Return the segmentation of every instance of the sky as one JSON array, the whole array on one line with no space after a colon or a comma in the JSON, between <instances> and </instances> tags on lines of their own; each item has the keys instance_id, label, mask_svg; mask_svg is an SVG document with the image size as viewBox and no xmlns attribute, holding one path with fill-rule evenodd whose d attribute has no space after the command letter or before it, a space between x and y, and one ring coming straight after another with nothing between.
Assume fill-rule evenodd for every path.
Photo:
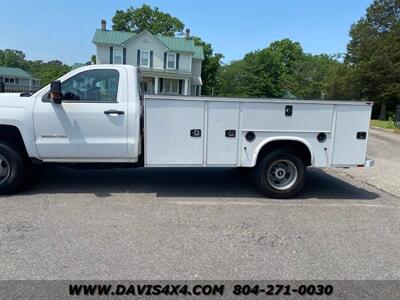
<instances>
[{"instance_id":1,"label":"sky","mask_svg":"<svg viewBox=\"0 0 400 300\"><path fill-rule=\"evenodd\" d=\"M272 41L289 38L300 43L305 52L316 54L325 53L332 54L345 52L349 37L348 33L351 25L362 17L372 0L229 0L170 0L148 1L124 0L0 0L0 49L15 49L23 51L28 59L45 61L56 59L70 65L76 62L85 62L90 60L91 55L95 53L95 46L91 41L96 28L100 28L101 19L107 20L107 28L111 30L112 18L116 10L124 10L131 6L138 7L145 3L179 18L193 34L212 44L215 51L223 54L225 63L242 58L248 52L267 47Z\"/></svg>"}]
</instances>

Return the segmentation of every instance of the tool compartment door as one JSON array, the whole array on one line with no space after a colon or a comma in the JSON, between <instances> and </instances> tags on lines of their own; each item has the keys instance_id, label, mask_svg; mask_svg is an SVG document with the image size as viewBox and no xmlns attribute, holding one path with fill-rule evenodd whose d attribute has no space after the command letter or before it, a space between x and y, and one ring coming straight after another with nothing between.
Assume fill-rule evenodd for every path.
<instances>
[{"instance_id":1,"label":"tool compartment door","mask_svg":"<svg viewBox=\"0 0 400 300\"><path fill-rule=\"evenodd\" d=\"M336 122L334 134L334 140L332 162L332 166L348 166L361 165L365 164L366 156L368 135L371 112L371 106L360 106L362 105L348 106L343 105L337 107L336 118Z\"/></svg>"},{"instance_id":2,"label":"tool compartment door","mask_svg":"<svg viewBox=\"0 0 400 300\"><path fill-rule=\"evenodd\" d=\"M236 165L238 159L237 155L238 151L238 138L239 116L239 103L231 102L209 102L207 105L208 118L207 137L207 165Z\"/></svg>"},{"instance_id":3,"label":"tool compartment door","mask_svg":"<svg viewBox=\"0 0 400 300\"><path fill-rule=\"evenodd\" d=\"M146 99L145 104L145 162L147 166L156 165L203 165L204 141L204 101L198 101L164 100L157 99Z\"/></svg>"}]
</instances>

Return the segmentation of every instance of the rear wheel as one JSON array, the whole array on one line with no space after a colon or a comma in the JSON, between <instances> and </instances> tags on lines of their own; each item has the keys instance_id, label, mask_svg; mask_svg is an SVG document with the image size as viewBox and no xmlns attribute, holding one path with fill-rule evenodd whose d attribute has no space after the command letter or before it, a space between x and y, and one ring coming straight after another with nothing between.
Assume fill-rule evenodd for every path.
<instances>
[{"instance_id":1,"label":"rear wheel","mask_svg":"<svg viewBox=\"0 0 400 300\"><path fill-rule=\"evenodd\" d=\"M11 193L15 191L22 185L27 169L27 164L25 156L22 152L7 143L0 141L0 194L7 194Z\"/></svg>"},{"instance_id":2,"label":"rear wheel","mask_svg":"<svg viewBox=\"0 0 400 300\"><path fill-rule=\"evenodd\" d=\"M274 198L290 198L296 195L302 188L305 182L305 175L306 169L303 161L292 151L285 149L278 149L261 158L253 170L253 175L257 186L264 195Z\"/></svg>"}]
</instances>

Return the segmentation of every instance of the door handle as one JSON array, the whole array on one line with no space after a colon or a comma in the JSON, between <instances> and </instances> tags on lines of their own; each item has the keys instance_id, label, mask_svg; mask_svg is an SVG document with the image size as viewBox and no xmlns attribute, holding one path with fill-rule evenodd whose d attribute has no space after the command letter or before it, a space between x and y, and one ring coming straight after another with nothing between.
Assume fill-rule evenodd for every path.
<instances>
[{"instance_id":1,"label":"door handle","mask_svg":"<svg viewBox=\"0 0 400 300\"><path fill-rule=\"evenodd\" d=\"M103 112L105 113L103 114L110 115L123 115L124 113L124 111L114 110L108 110Z\"/></svg>"}]
</instances>

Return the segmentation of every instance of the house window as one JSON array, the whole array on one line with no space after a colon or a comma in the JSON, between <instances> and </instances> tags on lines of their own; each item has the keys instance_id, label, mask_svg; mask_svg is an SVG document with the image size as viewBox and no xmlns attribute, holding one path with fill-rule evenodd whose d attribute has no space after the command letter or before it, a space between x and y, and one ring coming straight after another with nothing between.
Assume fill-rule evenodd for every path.
<instances>
[{"instance_id":1,"label":"house window","mask_svg":"<svg viewBox=\"0 0 400 300\"><path fill-rule=\"evenodd\" d=\"M15 82L14 78L5 78L4 81L6 83L14 84Z\"/></svg>"},{"instance_id":2,"label":"house window","mask_svg":"<svg viewBox=\"0 0 400 300\"><path fill-rule=\"evenodd\" d=\"M146 50L142 50L141 53L141 58L140 63L141 61L140 66L143 67L150 67L150 51Z\"/></svg>"},{"instance_id":3,"label":"house window","mask_svg":"<svg viewBox=\"0 0 400 300\"><path fill-rule=\"evenodd\" d=\"M122 64L123 62L123 49L121 48L114 47L113 50L113 63L116 64Z\"/></svg>"},{"instance_id":4,"label":"house window","mask_svg":"<svg viewBox=\"0 0 400 300\"><path fill-rule=\"evenodd\" d=\"M176 69L176 53L168 53L167 56L167 69Z\"/></svg>"},{"instance_id":5,"label":"house window","mask_svg":"<svg viewBox=\"0 0 400 300\"><path fill-rule=\"evenodd\" d=\"M164 93L167 94L178 94L179 90L179 80L175 79L164 79Z\"/></svg>"}]
</instances>

